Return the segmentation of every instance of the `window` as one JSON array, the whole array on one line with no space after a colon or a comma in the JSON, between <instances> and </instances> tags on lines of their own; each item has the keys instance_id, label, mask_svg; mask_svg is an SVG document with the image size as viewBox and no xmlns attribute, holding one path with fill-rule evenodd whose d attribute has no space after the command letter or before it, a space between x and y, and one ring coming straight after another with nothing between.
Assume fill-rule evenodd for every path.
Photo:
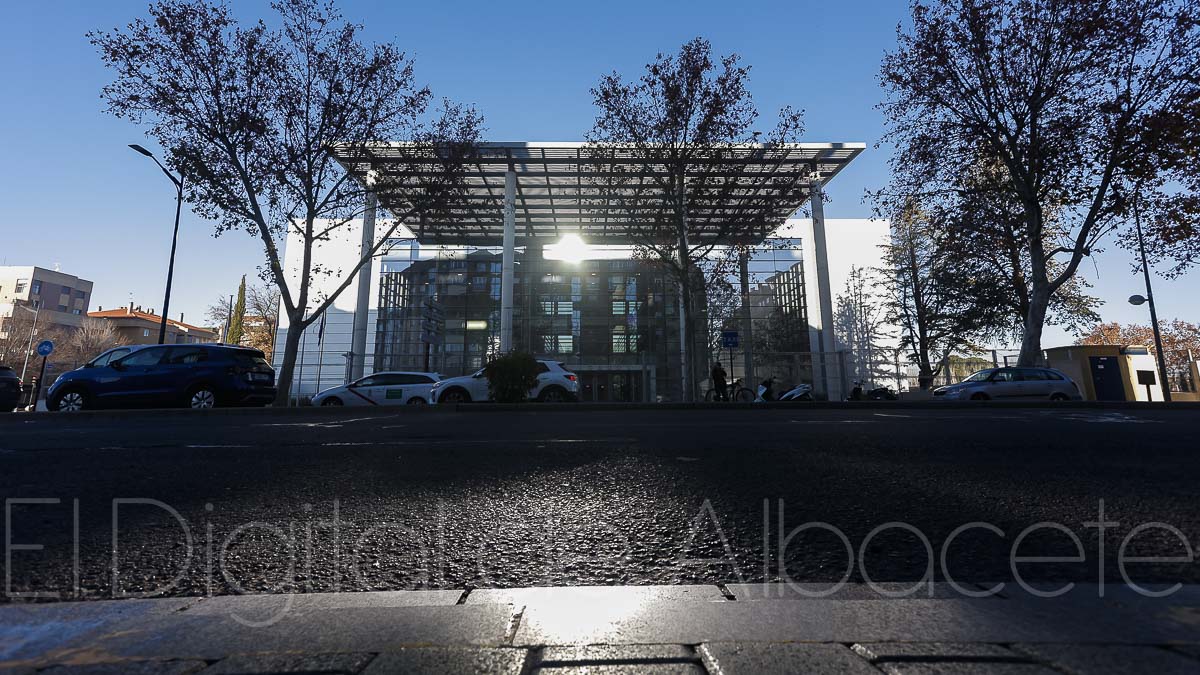
<instances>
[{"instance_id":1,"label":"window","mask_svg":"<svg viewBox=\"0 0 1200 675\"><path fill-rule=\"evenodd\" d=\"M1008 382L1015 381L1016 379L1013 369L1006 368L995 371L991 378L992 381L999 382Z\"/></svg>"},{"instance_id":2,"label":"window","mask_svg":"<svg viewBox=\"0 0 1200 675\"><path fill-rule=\"evenodd\" d=\"M371 387L380 384L380 376L367 376L353 383L353 386L358 387Z\"/></svg>"},{"instance_id":3,"label":"window","mask_svg":"<svg viewBox=\"0 0 1200 675\"><path fill-rule=\"evenodd\" d=\"M124 358L119 361L122 366L150 366L157 365L167 352L167 348L163 347L155 347L137 351Z\"/></svg>"},{"instance_id":4,"label":"window","mask_svg":"<svg viewBox=\"0 0 1200 675\"><path fill-rule=\"evenodd\" d=\"M41 294L42 290L42 283L38 280L33 280L32 284L30 289L32 294Z\"/></svg>"},{"instance_id":5,"label":"window","mask_svg":"<svg viewBox=\"0 0 1200 675\"><path fill-rule=\"evenodd\" d=\"M78 299L82 299L86 296L85 291L81 290L76 290L74 294L75 298Z\"/></svg>"},{"instance_id":6,"label":"window","mask_svg":"<svg viewBox=\"0 0 1200 675\"><path fill-rule=\"evenodd\" d=\"M395 384L405 385L422 384L429 384L434 382L434 380L428 376L413 374L401 374L394 376L396 379Z\"/></svg>"},{"instance_id":7,"label":"window","mask_svg":"<svg viewBox=\"0 0 1200 675\"><path fill-rule=\"evenodd\" d=\"M1020 368L1018 372L1021 380L1026 381L1043 381L1047 379L1045 371L1033 368Z\"/></svg>"},{"instance_id":8,"label":"window","mask_svg":"<svg viewBox=\"0 0 1200 675\"><path fill-rule=\"evenodd\" d=\"M143 330L143 337L149 337L150 333L150 331L148 328L144 329Z\"/></svg>"},{"instance_id":9,"label":"window","mask_svg":"<svg viewBox=\"0 0 1200 675\"><path fill-rule=\"evenodd\" d=\"M59 304L57 307L57 311L62 312L67 312L69 309L68 305L63 304Z\"/></svg>"},{"instance_id":10,"label":"window","mask_svg":"<svg viewBox=\"0 0 1200 675\"><path fill-rule=\"evenodd\" d=\"M72 314L76 315L80 315L82 314L82 310L80 309L72 309Z\"/></svg>"},{"instance_id":11,"label":"window","mask_svg":"<svg viewBox=\"0 0 1200 675\"><path fill-rule=\"evenodd\" d=\"M97 367L105 366L111 361L119 359L129 354L131 350L127 348L120 348L106 352L95 359L91 363L92 366Z\"/></svg>"},{"instance_id":12,"label":"window","mask_svg":"<svg viewBox=\"0 0 1200 675\"><path fill-rule=\"evenodd\" d=\"M28 287L29 281L28 279L17 279L15 288L13 293L20 294L25 292Z\"/></svg>"},{"instance_id":13,"label":"window","mask_svg":"<svg viewBox=\"0 0 1200 675\"><path fill-rule=\"evenodd\" d=\"M1047 380L1057 381L1061 381L1065 378L1056 371L1050 370L1046 370L1042 372Z\"/></svg>"},{"instance_id":14,"label":"window","mask_svg":"<svg viewBox=\"0 0 1200 675\"><path fill-rule=\"evenodd\" d=\"M186 365L198 363L207 360L208 355L206 350L199 348L173 348L165 361L166 364L177 365Z\"/></svg>"}]
</instances>

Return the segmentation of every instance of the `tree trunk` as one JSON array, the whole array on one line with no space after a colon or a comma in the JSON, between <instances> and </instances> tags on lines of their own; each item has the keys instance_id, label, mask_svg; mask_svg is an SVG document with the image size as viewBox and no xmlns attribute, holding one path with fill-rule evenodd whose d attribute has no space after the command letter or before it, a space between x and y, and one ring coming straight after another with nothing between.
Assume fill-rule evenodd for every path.
<instances>
[{"instance_id":1,"label":"tree trunk","mask_svg":"<svg viewBox=\"0 0 1200 675\"><path fill-rule=\"evenodd\" d=\"M681 346L683 365L686 370L683 397L684 402L691 402L696 400L697 382L696 358L695 349L696 342L692 308L693 303L691 286L690 282L681 284L681 292L682 298L680 318L683 328L683 335L685 344Z\"/></svg>"},{"instance_id":2,"label":"tree trunk","mask_svg":"<svg viewBox=\"0 0 1200 675\"><path fill-rule=\"evenodd\" d=\"M300 343L304 330L302 323L303 319L303 310L298 310L297 315L289 314L288 319L289 325L285 339L285 348L276 385L277 393L274 405L280 407L285 407L289 404L291 387Z\"/></svg>"},{"instance_id":3,"label":"tree trunk","mask_svg":"<svg viewBox=\"0 0 1200 675\"><path fill-rule=\"evenodd\" d=\"M1033 366L1040 365L1043 359L1042 354L1041 339L1048 307L1050 293L1044 282L1034 279L1034 286L1029 299L1028 311L1024 320L1024 328L1020 353L1018 359L1018 366Z\"/></svg>"}]
</instances>

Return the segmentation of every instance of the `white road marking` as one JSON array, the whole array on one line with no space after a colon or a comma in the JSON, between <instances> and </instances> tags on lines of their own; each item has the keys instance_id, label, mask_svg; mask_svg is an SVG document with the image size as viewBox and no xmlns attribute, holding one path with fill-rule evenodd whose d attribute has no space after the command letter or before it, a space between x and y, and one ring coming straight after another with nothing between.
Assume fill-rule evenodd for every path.
<instances>
[{"instance_id":1,"label":"white road marking","mask_svg":"<svg viewBox=\"0 0 1200 675\"><path fill-rule=\"evenodd\" d=\"M878 417L893 418L911 418L914 416L908 415L879 413L873 414Z\"/></svg>"},{"instance_id":2,"label":"white road marking","mask_svg":"<svg viewBox=\"0 0 1200 675\"><path fill-rule=\"evenodd\" d=\"M194 444L190 445L185 445L186 448L198 449L217 448L249 448L255 446L240 444Z\"/></svg>"}]
</instances>

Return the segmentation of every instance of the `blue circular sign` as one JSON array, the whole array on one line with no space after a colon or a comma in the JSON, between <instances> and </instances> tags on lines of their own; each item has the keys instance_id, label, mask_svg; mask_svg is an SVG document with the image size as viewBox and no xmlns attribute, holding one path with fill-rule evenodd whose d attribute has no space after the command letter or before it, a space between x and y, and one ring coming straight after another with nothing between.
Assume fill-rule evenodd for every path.
<instances>
[{"instance_id":1,"label":"blue circular sign","mask_svg":"<svg viewBox=\"0 0 1200 675\"><path fill-rule=\"evenodd\" d=\"M53 342L49 340L42 340L37 346L36 350L38 355L43 356L49 356L53 352L54 346Z\"/></svg>"}]
</instances>

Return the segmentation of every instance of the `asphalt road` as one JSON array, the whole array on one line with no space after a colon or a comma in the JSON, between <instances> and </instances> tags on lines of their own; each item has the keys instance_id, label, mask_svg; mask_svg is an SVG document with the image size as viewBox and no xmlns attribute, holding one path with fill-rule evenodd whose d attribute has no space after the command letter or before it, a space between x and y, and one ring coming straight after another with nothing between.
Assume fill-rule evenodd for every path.
<instances>
[{"instance_id":1,"label":"asphalt road","mask_svg":"<svg viewBox=\"0 0 1200 675\"><path fill-rule=\"evenodd\" d=\"M1179 535L1200 543L1200 410L798 408L782 410L709 410L472 412L344 409L0 415L0 493L6 500L6 571L13 591L46 591L86 598L158 591L170 594L603 584L729 583L762 581L915 580L932 568L933 578L980 583L1014 578L1010 552L1024 528L1046 522L1020 540L1018 556L1079 557L1079 561L1018 563L1023 579L1092 581L1121 579L1116 560L1123 540L1140 524L1161 522L1134 535L1124 555L1185 556ZM1127 569L1135 580L1200 583L1198 563L1131 563ZM1098 535L1102 499L1106 531ZM29 504L11 499L60 500Z\"/></svg>"}]
</instances>

